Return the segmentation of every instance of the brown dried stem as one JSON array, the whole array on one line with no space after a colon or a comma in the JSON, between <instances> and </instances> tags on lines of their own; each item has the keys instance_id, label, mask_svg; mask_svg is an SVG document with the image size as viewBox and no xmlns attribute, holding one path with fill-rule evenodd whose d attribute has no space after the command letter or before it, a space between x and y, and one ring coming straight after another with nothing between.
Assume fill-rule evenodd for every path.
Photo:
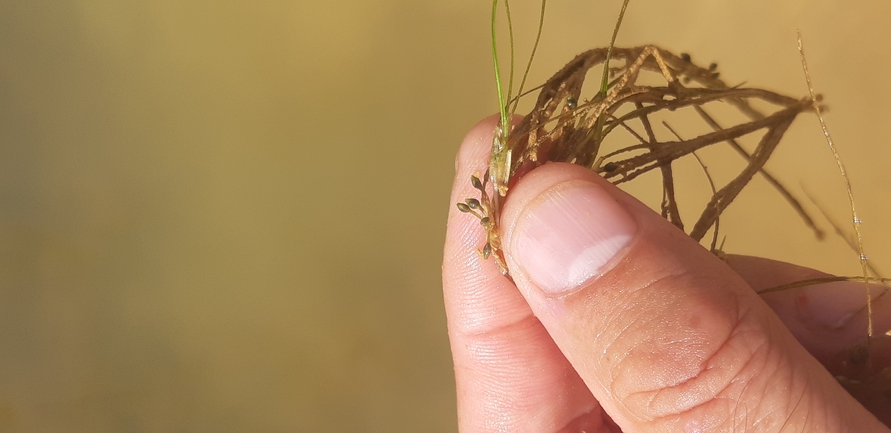
<instances>
[{"instance_id":1,"label":"brown dried stem","mask_svg":"<svg viewBox=\"0 0 891 433\"><path fill-rule=\"evenodd\" d=\"M658 167L661 174L663 194L662 215L679 228L684 228L676 196L672 162L712 144L727 143L745 157L747 165L735 178L715 192L689 234L699 241L715 223L720 215L757 173L761 172L818 235L823 235L797 200L772 176L764 171L764 165L797 115L812 108L810 98L797 99L761 89L730 87L719 79L714 67L702 68L691 62L688 56L678 56L657 47L647 46L632 48L613 48L612 59L621 65L610 70L617 74L607 95L598 92L586 100L582 100L582 88L589 71L606 60L607 48L593 49L578 55L543 85L532 110L511 133L509 146L514 157L509 168L512 184L530 170L548 161L572 162L595 170L614 183L625 183ZM660 140L650 121L651 115L680 111L691 107L704 119L712 130L689 139ZM747 119L725 128L703 110L703 105L721 102L730 104ZM617 127L630 131L640 143L600 156L603 143ZM749 154L737 141L740 137L760 131L762 136L755 150ZM661 74L666 86L647 86L637 83L643 72ZM751 106L751 100L761 100L778 108L771 113L762 113ZM645 132L644 136L633 131L628 122L638 122Z\"/></svg>"}]
</instances>

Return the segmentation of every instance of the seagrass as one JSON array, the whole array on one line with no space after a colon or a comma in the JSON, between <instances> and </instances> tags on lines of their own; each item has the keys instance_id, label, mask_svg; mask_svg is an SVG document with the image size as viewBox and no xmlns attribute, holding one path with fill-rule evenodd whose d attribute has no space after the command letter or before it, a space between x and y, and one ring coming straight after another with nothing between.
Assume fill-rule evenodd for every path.
<instances>
[{"instance_id":1,"label":"seagrass","mask_svg":"<svg viewBox=\"0 0 891 433\"><path fill-rule=\"evenodd\" d=\"M612 48L610 69L613 78L608 92L599 92L583 100L583 87L591 69L606 62L610 48L597 48L579 54L542 85L533 108L507 135L507 181L489 194L487 186L491 178L488 172L471 180L480 194L480 199L469 199L458 208L477 214L487 231L487 242L480 251L485 258L492 256L505 276L509 273L500 250L498 232L501 204L511 187L524 175L536 167L551 161L569 162L594 170L615 184L629 182L654 169L661 172L663 191L662 215L681 229L685 228L676 199L672 162L703 148L726 142L741 155L747 165L731 181L717 189L687 233L698 242L715 225L722 213L757 173L761 172L780 192L819 237L822 233L801 205L764 167L789 126L799 114L812 109L810 98L794 98L764 89L729 86L720 79L715 66L701 67L692 62L689 55L677 55L653 45L630 48ZM694 112L706 121L707 131L686 139L659 139L651 123L651 116L662 113L679 113L684 111ZM735 108L744 120L723 128L703 107L709 103L723 103ZM618 131L628 131L639 143L604 154L600 152L605 142ZM755 149L749 153L736 141L741 137L756 133L762 135ZM637 84L643 73L662 77L664 85ZM753 100L763 101L773 109L767 113L753 107Z\"/></svg>"}]
</instances>

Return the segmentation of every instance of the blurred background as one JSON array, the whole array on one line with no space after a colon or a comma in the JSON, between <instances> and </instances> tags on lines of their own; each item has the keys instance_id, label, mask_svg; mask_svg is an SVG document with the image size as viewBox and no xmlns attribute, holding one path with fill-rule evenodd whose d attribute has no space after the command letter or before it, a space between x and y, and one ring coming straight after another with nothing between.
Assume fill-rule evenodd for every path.
<instances>
[{"instance_id":1,"label":"blurred background","mask_svg":"<svg viewBox=\"0 0 891 433\"><path fill-rule=\"evenodd\" d=\"M441 292L440 261L456 150L468 128L498 108L492 75L488 1L340 0L171 1L167 0L8 0L0 2L0 432L456 432L455 396ZM798 97L807 93L796 49L796 28L803 32L814 84L831 109L826 118L852 179L871 260L891 274L891 183L887 175L891 147L885 129L891 116L888 44L891 3L817 0L725 2L632 0L618 45L655 43L676 52L689 52L701 65L716 61L727 83L762 87ZM857 257L834 235L819 243L766 182L757 178L721 219L726 251L760 255L845 274L857 274ZM842 182L814 117L804 116L793 125L768 167L801 198L805 190L846 227L850 217ZM538 85L580 51L607 44L620 1L552 0L530 82ZM514 0L518 58L526 58L537 21L538 2ZM714 173L737 160L728 150L709 152L706 162Z\"/></svg>"}]
</instances>

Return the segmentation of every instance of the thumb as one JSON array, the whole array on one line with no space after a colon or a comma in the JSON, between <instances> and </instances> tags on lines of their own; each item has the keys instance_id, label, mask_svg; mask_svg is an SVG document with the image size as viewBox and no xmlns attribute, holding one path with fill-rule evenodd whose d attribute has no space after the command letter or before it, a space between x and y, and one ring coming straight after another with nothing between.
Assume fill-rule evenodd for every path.
<instances>
[{"instance_id":1,"label":"thumb","mask_svg":"<svg viewBox=\"0 0 891 433\"><path fill-rule=\"evenodd\" d=\"M833 377L799 345L780 321L743 280L713 255L649 209L592 172L574 165L554 163L535 169L513 188L502 218L506 256L514 280L540 321L609 415L625 431L778 431L788 427L790 431L886 431L879 422L843 390Z\"/></svg>"}]
</instances>

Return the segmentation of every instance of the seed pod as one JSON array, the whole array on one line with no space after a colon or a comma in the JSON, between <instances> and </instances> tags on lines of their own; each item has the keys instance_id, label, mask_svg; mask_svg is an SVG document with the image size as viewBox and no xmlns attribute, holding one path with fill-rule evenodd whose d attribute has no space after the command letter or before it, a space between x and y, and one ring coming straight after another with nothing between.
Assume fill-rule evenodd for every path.
<instances>
[{"instance_id":1,"label":"seed pod","mask_svg":"<svg viewBox=\"0 0 891 433\"><path fill-rule=\"evenodd\" d=\"M459 211L464 212L466 213L471 211L471 207L464 203L457 203L457 209L458 207Z\"/></svg>"},{"instance_id":2,"label":"seed pod","mask_svg":"<svg viewBox=\"0 0 891 433\"><path fill-rule=\"evenodd\" d=\"M468 198L467 200L466 198L466 205L471 209L479 209L482 207L481 206L480 202L476 199L472 198Z\"/></svg>"},{"instance_id":3,"label":"seed pod","mask_svg":"<svg viewBox=\"0 0 891 433\"><path fill-rule=\"evenodd\" d=\"M482 254L484 259L488 259L491 254L492 249L490 243L486 243L482 250Z\"/></svg>"},{"instance_id":4,"label":"seed pod","mask_svg":"<svg viewBox=\"0 0 891 433\"><path fill-rule=\"evenodd\" d=\"M483 227L487 227L490 223L490 221L491 221L489 217L483 217L482 219L481 217L480 223Z\"/></svg>"},{"instance_id":5,"label":"seed pod","mask_svg":"<svg viewBox=\"0 0 891 433\"><path fill-rule=\"evenodd\" d=\"M473 175L471 177L471 182L473 187L479 190L483 190L482 184L479 178Z\"/></svg>"}]
</instances>

